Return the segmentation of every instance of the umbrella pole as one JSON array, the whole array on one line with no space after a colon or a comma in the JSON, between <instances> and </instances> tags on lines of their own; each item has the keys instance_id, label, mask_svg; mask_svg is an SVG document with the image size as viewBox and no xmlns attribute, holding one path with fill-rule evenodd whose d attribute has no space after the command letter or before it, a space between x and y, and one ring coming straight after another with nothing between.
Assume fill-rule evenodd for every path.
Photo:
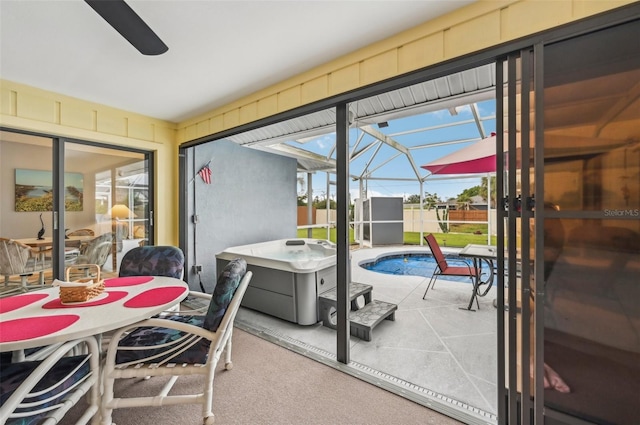
<instances>
[{"instance_id":1,"label":"umbrella pole","mask_svg":"<svg viewBox=\"0 0 640 425\"><path fill-rule=\"evenodd\" d=\"M487 197L488 197L487 204L487 222L488 226L487 245L491 245L491 213L490 215L491 207L491 185L490 174L487 174L487 192L488 190Z\"/></svg>"},{"instance_id":2,"label":"umbrella pole","mask_svg":"<svg viewBox=\"0 0 640 425\"><path fill-rule=\"evenodd\" d=\"M419 193L420 195L420 210L419 214L420 220L420 243L421 247L423 245L424 231L423 227L424 223L424 199L423 182L421 179L419 183L420 189Z\"/></svg>"}]
</instances>

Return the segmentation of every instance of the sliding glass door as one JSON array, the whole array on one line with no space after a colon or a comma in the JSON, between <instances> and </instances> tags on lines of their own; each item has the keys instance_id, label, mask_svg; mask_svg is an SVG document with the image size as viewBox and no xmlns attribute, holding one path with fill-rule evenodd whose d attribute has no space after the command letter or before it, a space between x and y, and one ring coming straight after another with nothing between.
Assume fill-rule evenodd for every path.
<instances>
[{"instance_id":1,"label":"sliding glass door","mask_svg":"<svg viewBox=\"0 0 640 425\"><path fill-rule=\"evenodd\" d=\"M215 278L216 262L211 253L228 247L293 237L295 195L306 219L298 222L298 238L313 235L313 195L311 174L327 172L324 208L333 204L329 198L335 185L336 219L326 219L332 230L319 234L337 242L337 265L330 273L335 289L318 286L318 300L332 307L319 311L318 322L301 326L282 316L281 296L247 296L236 322L258 334L469 423L530 424L634 424L640 379L640 291L637 283L640 272L640 51L638 22L612 27L629 18L611 15L518 40L444 68L437 66L403 80L403 87L391 81L335 98L326 111L284 113L294 118L260 127L222 132L214 142L192 141L182 146L182 243L189 258L190 279L201 284ZM424 299L425 279L398 275L398 285L387 276L379 280L359 265L378 256L361 198L378 196L370 182L412 179L417 184L410 197L421 206L437 178L426 181L419 166L438 157L414 159L415 151L477 141L452 129L453 117L469 113L467 124L484 140L495 125L497 167L496 226L488 213L487 240L491 242L497 226L496 290L478 311L460 313L457 290L441 289L442 298ZM359 311L366 298L354 294L355 304L349 304L353 283L371 287L376 300L398 303L397 320L381 321L371 342L351 334L350 310ZM372 175L396 159L409 161L394 175ZM381 249L404 252L407 239L390 242L382 238ZM430 232L450 233L435 210ZM427 110L448 118L446 123L425 124ZM399 125L400 118L413 118L421 125L415 128ZM232 143L274 155L270 157L244 152ZM478 114L477 101L493 111L495 94L495 113ZM210 165L213 173L210 180L199 174ZM396 188L384 188L393 198L402 196ZM486 193L490 211L492 179ZM396 217L378 220L394 226ZM298 159L288 164L276 155ZM349 180L360 181L355 191ZM274 182L267 192L262 183ZM448 92L462 86L463 93ZM372 246L362 250L365 239ZM317 144L318 152L306 150ZM419 134L429 128L429 137Z\"/></svg>"},{"instance_id":2,"label":"sliding glass door","mask_svg":"<svg viewBox=\"0 0 640 425\"><path fill-rule=\"evenodd\" d=\"M499 424L624 424L637 422L637 395L640 391L640 327L638 278L640 271L640 81L640 43L640 29L634 22L551 44L513 52L498 62L498 118L498 152L506 152L498 157L498 183L503 206L499 214L498 252L504 254L499 263L498 327L499 337L498 398Z\"/></svg>"},{"instance_id":3,"label":"sliding glass door","mask_svg":"<svg viewBox=\"0 0 640 425\"><path fill-rule=\"evenodd\" d=\"M629 424L638 422L638 395L640 391L640 220L640 41L640 26L634 22L553 44L545 48L544 87L544 163L545 201L557 207L545 212L544 228L553 230L545 240L545 252L551 252L551 244L557 240L556 254L545 268L544 329L544 355L548 388L544 389L545 414L549 423L576 423L574 417L589 423L608 424Z\"/></svg>"},{"instance_id":4,"label":"sliding glass door","mask_svg":"<svg viewBox=\"0 0 640 425\"><path fill-rule=\"evenodd\" d=\"M76 143L65 143L65 178L81 182L82 191L78 195L83 203L75 210L67 209L65 215L65 262L70 265L79 260L89 260L98 264L105 273L117 273L119 263L125 253L133 247L149 242L151 207L150 209L149 162L145 153L125 151ZM69 185L65 185L66 203L68 198L72 197L78 189Z\"/></svg>"},{"instance_id":5,"label":"sliding glass door","mask_svg":"<svg viewBox=\"0 0 640 425\"><path fill-rule=\"evenodd\" d=\"M532 411L540 407L535 403L538 388L538 374L530 373L536 369L542 358L537 356L535 326L539 316L539 286L542 279L536 279L537 252L536 223L533 216L540 213L540 195L536 196L535 154L536 138L536 79L535 64L540 61L531 48L512 53L498 61L497 112L497 168L502 171L497 175L498 197L502 201L498 212L498 249L498 311L497 320L499 340L498 355L498 411L499 423L530 423Z\"/></svg>"},{"instance_id":6,"label":"sliding glass door","mask_svg":"<svg viewBox=\"0 0 640 425\"><path fill-rule=\"evenodd\" d=\"M152 243L153 194L151 183L151 153L127 150L62 139L2 130L0 134L0 181L3 199L0 208L0 238L19 242L11 247L25 250L24 263L0 267L4 285L2 292L6 294L37 288L57 278L63 278L65 267L80 263L99 264L106 276L117 273L119 261L127 250L144 243Z\"/></svg>"},{"instance_id":7,"label":"sliding glass door","mask_svg":"<svg viewBox=\"0 0 640 425\"><path fill-rule=\"evenodd\" d=\"M2 198L0 205L0 237L2 241L2 249L0 253L0 271L3 281L2 294L8 294L30 289L51 281L52 273L53 211L54 192L52 169L54 139L47 137L38 137L0 131L0 183Z\"/></svg>"}]
</instances>

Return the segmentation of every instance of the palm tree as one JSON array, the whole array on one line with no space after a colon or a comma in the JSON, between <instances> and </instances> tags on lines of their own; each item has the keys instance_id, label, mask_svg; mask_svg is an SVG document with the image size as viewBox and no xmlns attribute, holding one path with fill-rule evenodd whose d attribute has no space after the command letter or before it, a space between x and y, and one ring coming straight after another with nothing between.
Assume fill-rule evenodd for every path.
<instances>
[{"instance_id":1,"label":"palm tree","mask_svg":"<svg viewBox=\"0 0 640 425\"><path fill-rule=\"evenodd\" d=\"M492 176L490 181L491 185L491 193L489 198L488 193L488 185L489 181L487 177L481 177L481 188L479 193L484 199L488 201L488 207L490 208L495 207L496 203L496 177Z\"/></svg>"}]
</instances>

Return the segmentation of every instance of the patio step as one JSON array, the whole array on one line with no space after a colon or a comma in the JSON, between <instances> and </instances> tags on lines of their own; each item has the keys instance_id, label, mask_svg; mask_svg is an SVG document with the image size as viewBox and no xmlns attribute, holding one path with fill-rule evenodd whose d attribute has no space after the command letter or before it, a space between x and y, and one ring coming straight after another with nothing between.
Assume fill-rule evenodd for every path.
<instances>
[{"instance_id":1,"label":"patio step","mask_svg":"<svg viewBox=\"0 0 640 425\"><path fill-rule=\"evenodd\" d=\"M337 287L318 295L318 300L320 320L323 322L323 325L336 330L334 319L337 303ZM364 298L365 305L371 302L371 298L372 286L370 285L354 282L349 285L349 297L352 311L358 310L359 308L357 301L358 296L363 296Z\"/></svg>"},{"instance_id":2,"label":"patio step","mask_svg":"<svg viewBox=\"0 0 640 425\"><path fill-rule=\"evenodd\" d=\"M384 320L395 321L395 313L398 305L378 300L373 300L357 311L352 311L349 315L351 335L355 336L366 341L371 341L371 334L374 327Z\"/></svg>"}]
</instances>

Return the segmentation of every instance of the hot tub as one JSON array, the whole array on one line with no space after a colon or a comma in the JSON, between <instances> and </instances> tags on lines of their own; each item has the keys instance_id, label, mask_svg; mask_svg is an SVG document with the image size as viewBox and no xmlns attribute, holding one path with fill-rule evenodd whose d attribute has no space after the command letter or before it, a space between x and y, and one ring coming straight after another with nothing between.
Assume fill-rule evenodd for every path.
<instances>
[{"instance_id":1,"label":"hot tub","mask_svg":"<svg viewBox=\"0 0 640 425\"><path fill-rule=\"evenodd\" d=\"M284 239L228 248L216 255L216 270L222 270L233 258L242 257L247 261L248 269L254 273L245 294L241 305L301 325L311 325L319 322L318 295L336 286L336 246L327 240L300 238L302 239Z\"/></svg>"}]
</instances>

